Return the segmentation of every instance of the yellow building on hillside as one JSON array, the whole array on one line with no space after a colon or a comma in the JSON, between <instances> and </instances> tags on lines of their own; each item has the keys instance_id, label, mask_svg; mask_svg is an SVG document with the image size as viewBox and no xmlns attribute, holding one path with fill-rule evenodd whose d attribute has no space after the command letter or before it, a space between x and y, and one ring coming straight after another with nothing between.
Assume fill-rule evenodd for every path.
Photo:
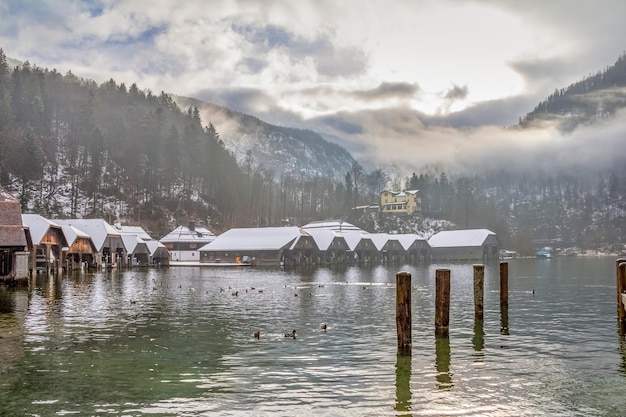
<instances>
[{"instance_id":1,"label":"yellow building on hillside","mask_svg":"<svg viewBox=\"0 0 626 417\"><path fill-rule=\"evenodd\" d=\"M412 215L421 212L421 199L418 195L418 190L408 190L399 192L389 191L386 190L381 192L380 197L380 209L385 214Z\"/></svg>"}]
</instances>

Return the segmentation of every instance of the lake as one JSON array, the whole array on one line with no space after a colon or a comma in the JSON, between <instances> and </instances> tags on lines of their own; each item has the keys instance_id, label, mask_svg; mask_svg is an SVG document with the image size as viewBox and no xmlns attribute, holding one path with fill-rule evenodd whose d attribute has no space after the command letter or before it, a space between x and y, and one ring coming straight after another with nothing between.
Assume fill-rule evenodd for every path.
<instances>
[{"instance_id":1,"label":"lake","mask_svg":"<svg viewBox=\"0 0 626 417\"><path fill-rule=\"evenodd\" d=\"M571 258L509 260L509 308L501 312L499 300L499 263L485 264L485 309L483 322L474 320L472 264L439 264L274 270L250 268L237 269L198 267L103 272L51 278L38 276L29 289L11 289L16 304L15 313L0 314L0 415L5 416L214 416L626 416L626 341L619 335L616 316L615 258ZM412 273L412 356L397 356L395 319L395 274L403 270ZM442 268L451 269L450 338L434 338L435 270ZM295 328L296 338L284 337Z\"/></svg>"}]
</instances>

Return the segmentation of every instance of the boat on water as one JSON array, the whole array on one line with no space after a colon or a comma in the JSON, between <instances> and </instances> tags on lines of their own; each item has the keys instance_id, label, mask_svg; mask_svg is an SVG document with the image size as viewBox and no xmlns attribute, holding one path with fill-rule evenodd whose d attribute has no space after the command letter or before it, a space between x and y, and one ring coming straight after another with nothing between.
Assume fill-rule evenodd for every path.
<instances>
[{"instance_id":1,"label":"boat on water","mask_svg":"<svg viewBox=\"0 0 626 417\"><path fill-rule=\"evenodd\" d=\"M543 259L547 259L551 258L551 252L545 249L542 249L536 252L536 258Z\"/></svg>"},{"instance_id":2,"label":"boat on water","mask_svg":"<svg viewBox=\"0 0 626 417\"><path fill-rule=\"evenodd\" d=\"M500 250L499 252L499 256L500 260L508 260L516 258L518 254L517 253L516 251L508 250Z\"/></svg>"}]
</instances>

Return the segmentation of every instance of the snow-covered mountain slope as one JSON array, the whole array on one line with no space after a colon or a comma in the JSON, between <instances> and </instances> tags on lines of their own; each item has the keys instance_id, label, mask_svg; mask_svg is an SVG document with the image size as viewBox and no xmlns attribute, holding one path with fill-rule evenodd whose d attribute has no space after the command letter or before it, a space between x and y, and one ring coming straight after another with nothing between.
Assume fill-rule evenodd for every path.
<instances>
[{"instance_id":1,"label":"snow-covered mountain slope","mask_svg":"<svg viewBox=\"0 0 626 417\"><path fill-rule=\"evenodd\" d=\"M338 181L343 181L344 176L355 160L345 148L330 142L314 131L277 126L266 123L255 117L233 111L210 103L188 98L175 96L174 99L181 108L198 107L203 125L213 124L226 148L234 155L241 166L251 163L254 167L262 166L266 169L272 169L278 177L283 174L330 177Z\"/></svg>"}]
</instances>

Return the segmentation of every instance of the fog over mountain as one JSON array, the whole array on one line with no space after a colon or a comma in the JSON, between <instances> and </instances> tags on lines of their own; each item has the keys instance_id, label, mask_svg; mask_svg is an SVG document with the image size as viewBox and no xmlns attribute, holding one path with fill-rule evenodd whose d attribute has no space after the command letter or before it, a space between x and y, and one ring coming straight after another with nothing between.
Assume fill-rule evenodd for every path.
<instances>
[{"instance_id":1,"label":"fog over mountain","mask_svg":"<svg viewBox=\"0 0 626 417\"><path fill-rule=\"evenodd\" d=\"M355 161L348 151L336 144L326 140L314 131L271 125L251 116L236 112L223 107L193 99L181 97L174 97L177 104L183 108L193 107L198 108L200 116L206 124L212 124L217 130L225 146L235 157L241 166L251 165L269 170L279 176L286 174L298 176L303 175L308 177L325 176L341 183L347 171Z\"/></svg>"}]
</instances>

